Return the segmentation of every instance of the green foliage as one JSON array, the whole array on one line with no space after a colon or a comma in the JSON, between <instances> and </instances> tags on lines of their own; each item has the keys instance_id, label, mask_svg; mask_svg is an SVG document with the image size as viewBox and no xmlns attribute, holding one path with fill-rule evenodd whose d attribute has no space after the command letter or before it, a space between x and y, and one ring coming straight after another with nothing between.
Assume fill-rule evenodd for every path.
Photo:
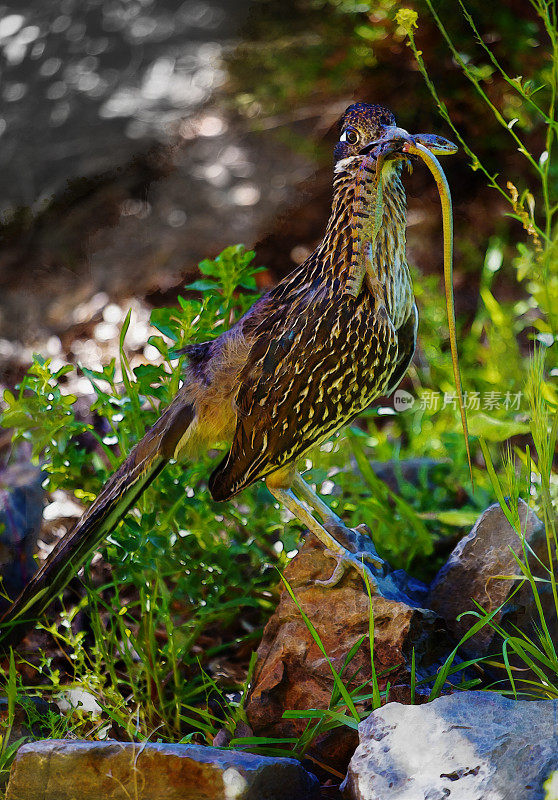
<instances>
[{"instance_id":1,"label":"green foliage","mask_svg":"<svg viewBox=\"0 0 558 800\"><path fill-rule=\"evenodd\" d=\"M558 331L558 253L554 231L554 221L558 208L558 174L553 166L553 152L558 124L556 117L556 99L558 91L558 75L555 67L558 54L558 30L555 4L540 0L533 0L532 5L541 24L545 40L542 50L554 68L539 71L529 79L511 74L486 43L472 15L461 0L458 4L480 53L489 60L492 70L506 86L506 104L495 102L489 89L470 57L463 55L431 0L424 0L454 60L484 106L483 112L501 128L511 141L512 146L523 156L529 171L529 184L521 190L517 188L518 180L492 172L484 163L484 158L473 149L453 120L447 106L430 76L424 56L416 44L417 14L407 9L400 10L396 17L404 30L418 66L445 122L449 125L471 161L471 168L482 171L491 187L509 204L509 216L519 222L529 237L527 244L519 242L515 261L518 279L525 282L533 303L523 308L514 326L522 319L524 327L533 325L538 331L537 337L542 342L555 341ZM541 128L544 135L544 150L539 154L533 153L527 144L526 133L533 125ZM483 299L490 315L494 299L486 286ZM533 305L538 311L537 320L533 322Z\"/></svg>"},{"instance_id":2,"label":"green foliage","mask_svg":"<svg viewBox=\"0 0 558 800\"><path fill-rule=\"evenodd\" d=\"M556 99L558 91L558 71L544 65L557 62L558 32L555 4L537 0L531 3L536 22L529 28L538 45L537 58L525 62L520 77L511 71L494 46L487 44L478 20L483 14L475 6L473 11L459 0L455 4L470 34L470 43L464 47L457 43L456 16L448 14L447 6L437 6L426 0L425 5L455 63L480 104L479 113L489 127L495 125L523 159L527 170L527 185L520 190L524 177L496 174L486 164L486 156L472 147L451 116L449 104L431 78L426 57L417 45L424 19L411 9L401 9L397 16L420 71L442 117L451 128L471 161L471 167L482 172L490 185L508 204L510 217L520 223L527 241L515 242L515 257L511 244L496 236L489 241L480 281L481 304L471 327L471 335L463 338L461 363L467 392L500 392L504 406L484 414L482 407L470 416L470 431L487 441L502 442L538 429L530 425L528 402L532 405L531 391L525 382L531 348L524 345L529 341L537 341L548 347L546 359L547 373L540 378L540 399L557 408L558 394L555 378L558 373L558 257L555 216L558 211L558 177L553 158L556 145ZM417 290L423 297L422 309L426 309L426 324L422 329L431 385L439 385L447 371L439 356L443 345L435 331L437 302L432 303L431 288L423 281ZM523 295L519 300L504 302L498 300L493 285L497 274L506 268L506 261L511 261ZM527 137L534 129L545 146L541 154L532 152ZM494 80L480 74L481 58L490 64ZM545 509L541 492L533 488L538 507ZM492 84L497 82L502 92L496 93ZM513 404L512 397L521 397L518 405ZM527 62L532 72L527 77ZM557 479L553 474L549 486Z\"/></svg>"},{"instance_id":3,"label":"green foliage","mask_svg":"<svg viewBox=\"0 0 558 800\"><path fill-rule=\"evenodd\" d=\"M470 431L478 434L492 490L521 543L521 557L514 555L518 573L508 578L516 584L511 597L527 582L531 590L537 615L533 633L518 628L510 630L494 620L501 607L489 614L479 606L472 614L478 618L460 644L485 625L490 625L502 639L502 669L506 671L513 695L558 698L558 661L552 623L543 609L541 593L550 590L554 602L551 616L558 616L556 507L558 479L554 467L558 426L558 393L554 379L558 374L558 256L555 215L558 211L558 176L553 159L558 125L556 118L556 99L558 95L558 18L555 4L537 0L531 2L547 44L543 52L552 67L540 69L530 78L512 75L486 43L470 11L457 0L479 50L490 61L490 71L484 74L459 50L431 0L425 2L453 58L494 120L506 132L530 169L529 185L520 192L516 187L519 181L492 173L457 128L428 71L422 51L416 45L418 15L408 8L397 13L421 72L444 120L449 124L471 160L472 169L483 171L489 184L510 206L509 216L521 224L528 241L517 243L517 256L513 259L518 280L528 294L527 300L501 305L491 290L492 279L505 259L501 241L493 240L487 253L479 291L484 305L473 324L472 332L486 337L486 347L478 347L471 337L465 344L465 358L476 352L482 357L480 374L470 363L465 367L469 380L481 378L495 385L521 387L529 409L522 419L505 419L484 415L473 416ZM535 559L520 524L517 502L520 497L535 505L544 522L547 540L547 560ZM486 442L501 442L529 432L532 444L510 446L496 461ZM525 137L530 128L537 126L543 132L544 150L539 156L531 151ZM506 85L507 91L499 107L485 82L493 73ZM525 335L539 342L533 355L518 343ZM453 659L453 653L438 676L442 686Z\"/></svg>"},{"instance_id":4,"label":"green foliage","mask_svg":"<svg viewBox=\"0 0 558 800\"><path fill-rule=\"evenodd\" d=\"M8 675L5 684L5 693L7 701L7 713L3 722L0 728L0 789L7 781L11 765L17 751L22 744L26 741L25 736L15 740L11 736L14 725L17 696L17 676L13 652L10 652L9 667Z\"/></svg>"},{"instance_id":5,"label":"green foliage","mask_svg":"<svg viewBox=\"0 0 558 800\"><path fill-rule=\"evenodd\" d=\"M243 496L241 504L214 505L204 487L211 469L209 457L199 463L170 466L108 540L106 558L114 566L109 585L88 590L90 612L95 638L95 647L89 648L65 626L52 626L52 632L73 654L74 669L81 682L95 676L94 690L102 704L106 692L111 698L106 707L121 709L124 702L115 702L115 692L123 698L131 696L141 710L136 723L119 717L119 725L137 735L147 736L155 722L175 734L180 727L180 705L202 690L198 658L210 659L253 638L271 606L269 588L277 580L271 566L284 560L270 544L281 522L272 504L262 501L263 486ZM124 342L130 319L129 314L122 328L119 366L114 361L99 372L82 367L91 384L93 421L79 419L74 395L64 393L63 378L73 367L53 372L48 361L36 356L16 395L6 392L2 425L14 427L14 438L32 441L34 456L42 458L48 490L64 489L80 501L91 501L112 471L178 390L184 357L176 358L173 352L187 343L211 339L233 324L256 298L254 254L236 245L199 265L205 280L186 287L191 295L179 298L179 308L153 311L153 325L159 332L149 339L162 356L161 362L131 369ZM212 645L200 649L198 640L217 625L222 632ZM251 618L254 632L245 633L235 622L240 610ZM92 452L85 435L98 445ZM192 294L204 289L200 300Z\"/></svg>"},{"instance_id":6,"label":"green foliage","mask_svg":"<svg viewBox=\"0 0 558 800\"><path fill-rule=\"evenodd\" d=\"M521 556L514 554L517 572L506 578L515 584L509 600L528 582L533 597L536 616L533 633L526 628L506 627L493 619L500 608L489 614L479 606L477 611L469 612L478 618L474 630L489 624L502 640L502 663L495 662L508 674L510 689L503 689L516 697L520 694L532 698L558 698L558 655L554 638L554 622L558 613L558 542L555 501L552 496L552 469L558 434L558 409L549 407L544 398L544 350L540 347L533 357L528 378L527 389L531 413L531 431L536 450L515 448L515 460L508 454L502 479L497 474L488 448L483 442L483 451L495 494L506 517L518 536L521 546ZM547 558L537 558L526 540L519 517L517 503L519 497L532 495L535 485L540 493L542 514L547 540ZM553 607L550 614L542 596L543 592L551 592Z\"/></svg>"}]
</instances>

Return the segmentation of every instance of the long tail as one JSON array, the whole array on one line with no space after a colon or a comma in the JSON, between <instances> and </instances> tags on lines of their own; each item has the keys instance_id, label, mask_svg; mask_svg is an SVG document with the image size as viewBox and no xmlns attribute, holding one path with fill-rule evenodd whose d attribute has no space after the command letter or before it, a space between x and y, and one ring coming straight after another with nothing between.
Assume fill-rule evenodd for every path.
<instances>
[{"instance_id":1,"label":"long tail","mask_svg":"<svg viewBox=\"0 0 558 800\"><path fill-rule=\"evenodd\" d=\"M85 562L89 556L115 527L164 467L173 455L177 444L193 420L194 413L191 405L178 397L167 409L106 483L100 493L73 528L60 541L37 573L0 619L0 651L16 645L21 640Z\"/></svg>"}]
</instances>

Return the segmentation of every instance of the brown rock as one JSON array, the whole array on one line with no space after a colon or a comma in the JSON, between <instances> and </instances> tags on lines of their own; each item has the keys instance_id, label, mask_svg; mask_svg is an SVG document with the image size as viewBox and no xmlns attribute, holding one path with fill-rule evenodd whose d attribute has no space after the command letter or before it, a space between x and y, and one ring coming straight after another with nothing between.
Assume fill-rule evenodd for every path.
<instances>
[{"instance_id":1,"label":"brown rock","mask_svg":"<svg viewBox=\"0 0 558 800\"><path fill-rule=\"evenodd\" d=\"M246 707L249 724L257 735L276 736L297 736L305 729L306 720L281 719L285 710L327 709L334 689L334 679L328 662L315 642L298 609L284 589L277 610L266 626L259 649L253 684ZM337 587L327 588L316 585L315 580L328 578L332 572L332 561L325 556L322 546L309 537L301 551L286 567L285 576L305 614L310 618L335 669L340 672L351 648L362 638L363 642L342 677L350 689L371 680L372 674L368 641L369 623L369 600L362 581L355 573L347 574ZM398 685L399 696L410 683L410 663L412 648L416 651L417 678L431 676L450 648L441 624L432 611L415 606L409 596L398 590L391 574L378 579L378 591L372 598L374 621L374 662L381 690L385 689L388 682L393 686ZM343 774L358 740L356 732L348 728L338 728L317 740L309 752L310 756ZM372 693L369 685L363 689L362 694Z\"/></svg>"},{"instance_id":2,"label":"brown rock","mask_svg":"<svg viewBox=\"0 0 558 800\"><path fill-rule=\"evenodd\" d=\"M476 522L470 533L460 541L436 577L431 588L428 605L444 619L450 631L458 641L478 619L469 614L458 620L457 616L475 608L475 600L489 613L502 605L517 587L517 582L496 576L517 575L520 571L512 553L522 557L522 546L520 538L510 525L499 505L495 504L487 509ZM505 607L494 618L495 622L516 626L534 636L533 622L539 621L530 586L527 582ZM534 512L520 499L519 513L526 544L547 565L548 557L544 527ZM469 657L481 656L499 649L501 640L490 626L486 625L462 646L462 650ZM555 638L558 634L554 604L551 591L544 583L538 585L547 621ZM537 565L535 557L529 559L534 575L543 575L542 568Z\"/></svg>"},{"instance_id":3,"label":"brown rock","mask_svg":"<svg viewBox=\"0 0 558 800\"><path fill-rule=\"evenodd\" d=\"M54 740L47 740L24 745L19 751L13 764L5 800L131 800L232 800L314 800L318 795L318 782L294 759L265 757L231 750L222 750L194 745L148 744Z\"/></svg>"}]
</instances>

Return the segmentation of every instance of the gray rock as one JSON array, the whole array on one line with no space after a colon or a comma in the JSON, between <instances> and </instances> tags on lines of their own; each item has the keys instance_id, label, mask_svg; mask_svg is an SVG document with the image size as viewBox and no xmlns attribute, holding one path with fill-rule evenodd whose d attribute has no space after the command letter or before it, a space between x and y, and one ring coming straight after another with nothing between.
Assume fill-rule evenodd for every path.
<instances>
[{"instance_id":1,"label":"gray rock","mask_svg":"<svg viewBox=\"0 0 558 800\"><path fill-rule=\"evenodd\" d=\"M28 582L37 569L34 556L41 527L44 502L44 492L42 488L42 474L40 469L29 464L15 464L0 472L0 575L2 591L11 598L15 598ZM9 604L7 600L0 594L0 610Z\"/></svg>"},{"instance_id":2,"label":"gray rock","mask_svg":"<svg viewBox=\"0 0 558 800\"><path fill-rule=\"evenodd\" d=\"M458 641L478 619L470 615L457 619L461 613L475 609L475 600L489 613L502 605L517 587L517 582L496 576L516 575L520 571L513 554L522 557L522 546L520 538L507 521L499 505L495 504L486 510L477 521L469 534L460 541L432 583L427 605L444 619L449 630ZM538 621L538 615L530 586L527 582L505 607L495 616L494 620L508 626L514 625L536 638L532 623ZM534 512L520 499L519 513L526 544L543 563L549 563L544 527ZM502 642L488 624L464 644L462 650L469 657L481 656L499 651ZM546 619L552 633L558 637L555 606L550 588L540 582L539 587ZM529 559L534 574L539 576L543 574L533 555Z\"/></svg>"},{"instance_id":3,"label":"gray rock","mask_svg":"<svg viewBox=\"0 0 558 800\"><path fill-rule=\"evenodd\" d=\"M544 800L543 784L558 767L558 701L514 701L492 693L474 691L441 697L431 703L419 706L409 706L391 703L372 713L359 727L360 744L351 761L348 774L342 786L344 797L353 800L484 800Z\"/></svg>"},{"instance_id":4,"label":"gray rock","mask_svg":"<svg viewBox=\"0 0 558 800\"><path fill-rule=\"evenodd\" d=\"M57 740L45 740L24 745L19 751L13 764L5 800L98 800L236 800L313 800L319 796L317 780L303 769L297 761L287 758L271 758L242 752L192 745L166 744L146 744Z\"/></svg>"}]
</instances>

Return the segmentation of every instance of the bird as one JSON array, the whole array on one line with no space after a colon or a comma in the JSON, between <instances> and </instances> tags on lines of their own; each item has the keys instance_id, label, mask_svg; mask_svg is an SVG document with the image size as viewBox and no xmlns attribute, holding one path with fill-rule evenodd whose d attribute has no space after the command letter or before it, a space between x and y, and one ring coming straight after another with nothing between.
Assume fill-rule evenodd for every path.
<instances>
[{"instance_id":1,"label":"bird","mask_svg":"<svg viewBox=\"0 0 558 800\"><path fill-rule=\"evenodd\" d=\"M191 460L217 443L226 442L230 448L208 478L208 488L214 500L225 502L263 478L271 495L321 541L334 566L330 579L321 582L326 588L338 584L346 570L356 570L372 587L382 562L372 546L365 551L352 544L356 536L304 480L296 464L311 448L318 446L367 408L377 397L391 394L404 376L416 347L418 315L406 253L406 198L401 173L417 147L436 153L454 153L457 147L442 137L426 134L411 134L396 125L394 114L383 105L357 102L348 107L339 122L339 137L333 151L333 195L331 211L322 240L308 258L266 293L227 331L214 340L185 346L186 362L179 391L148 432L132 450L76 524L59 542L36 574L0 620L0 644L3 649L18 643L87 559L171 460Z\"/></svg>"}]
</instances>

